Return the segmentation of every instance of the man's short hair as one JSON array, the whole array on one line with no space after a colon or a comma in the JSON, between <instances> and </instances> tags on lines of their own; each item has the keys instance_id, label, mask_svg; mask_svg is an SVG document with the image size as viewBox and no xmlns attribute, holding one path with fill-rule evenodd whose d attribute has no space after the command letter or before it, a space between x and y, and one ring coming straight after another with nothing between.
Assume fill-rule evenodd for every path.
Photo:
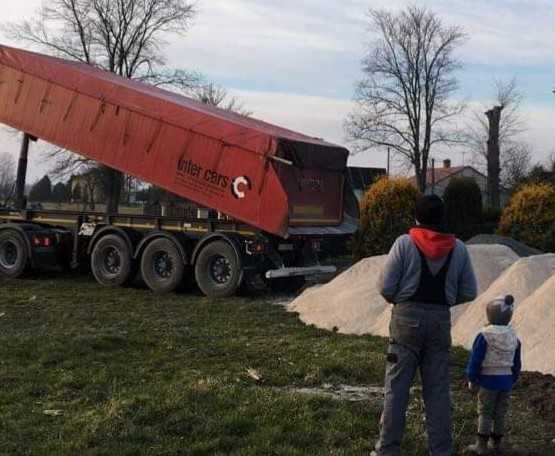
<instances>
[{"instance_id":1,"label":"man's short hair","mask_svg":"<svg viewBox=\"0 0 555 456\"><path fill-rule=\"evenodd\" d=\"M441 198L436 195L425 195L417 198L416 204L415 217L418 223L425 226L440 227L444 226L444 204Z\"/></svg>"}]
</instances>

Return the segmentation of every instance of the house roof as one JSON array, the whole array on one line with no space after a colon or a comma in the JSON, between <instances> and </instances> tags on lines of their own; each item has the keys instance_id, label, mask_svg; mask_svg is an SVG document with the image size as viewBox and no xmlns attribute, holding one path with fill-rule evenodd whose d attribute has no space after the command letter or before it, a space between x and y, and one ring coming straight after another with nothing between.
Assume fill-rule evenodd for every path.
<instances>
[{"instance_id":1,"label":"house roof","mask_svg":"<svg viewBox=\"0 0 555 456\"><path fill-rule=\"evenodd\" d=\"M485 175L473 167L469 166L461 166L457 167L451 167L447 168L443 167L432 169L427 169L426 184L427 186L432 185L435 176L435 185L446 179L454 176L463 172L464 170L469 169L478 175L485 177ZM416 176L412 176L408 179L416 186Z\"/></svg>"}]
</instances>

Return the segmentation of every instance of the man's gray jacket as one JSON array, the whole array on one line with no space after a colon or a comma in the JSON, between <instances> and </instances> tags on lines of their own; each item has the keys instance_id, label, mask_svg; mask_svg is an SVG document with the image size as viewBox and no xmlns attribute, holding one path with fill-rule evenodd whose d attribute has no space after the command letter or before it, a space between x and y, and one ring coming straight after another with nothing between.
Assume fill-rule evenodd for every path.
<instances>
[{"instance_id":1,"label":"man's gray jacket","mask_svg":"<svg viewBox=\"0 0 555 456\"><path fill-rule=\"evenodd\" d=\"M397 239L391 249L379 282L379 288L382 295L389 303L400 303L409 301L416 292L420 282L421 264L421 257L413 239L408 235L403 235ZM475 299L477 295L477 284L473 269L467 249L463 242L456 240L453 250L445 284L445 295L448 305L452 306ZM447 259L447 255L440 258L434 259L426 258L431 273L436 274L442 267Z\"/></svg>"}]
</instances>

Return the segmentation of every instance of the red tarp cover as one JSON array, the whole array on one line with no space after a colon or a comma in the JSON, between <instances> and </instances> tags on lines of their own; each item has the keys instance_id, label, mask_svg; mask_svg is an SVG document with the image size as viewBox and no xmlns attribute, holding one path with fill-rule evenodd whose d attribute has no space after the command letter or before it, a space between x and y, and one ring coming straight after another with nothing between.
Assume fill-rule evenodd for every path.
<instances>
[{"instance_id":1,"label":"red tarp cover","mask_svg":"<svg viewBox=\"0 0 555 456\"><path fill-rule=\"evenodd\" d=\"M288 196L273 165L266 158L272 155L284 155L283 150L293 151L296 162L308 168L324 168L333 173L342 172L345 168L348 151L338 146L260 121L208 106L183 96L102 71L90 66L0 45L0 122L159 186L185 198L220 211L271 233L286 235L289 218ZM334 220L339 223L341 218L335 203L322 220Z\"/></svg>"}]
</instances>

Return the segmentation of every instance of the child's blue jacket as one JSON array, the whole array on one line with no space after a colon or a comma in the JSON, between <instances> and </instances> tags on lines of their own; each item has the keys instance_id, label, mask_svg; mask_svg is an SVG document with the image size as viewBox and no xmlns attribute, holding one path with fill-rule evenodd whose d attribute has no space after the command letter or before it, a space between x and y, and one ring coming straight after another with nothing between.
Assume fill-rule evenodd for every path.
<instances>
[{"instance_id":1,"label":"child's blue jacket","mask_svg":"<svg viewBox=\"0 0 555 456\"><path fill-rule=\"evenodd\" d=\"M466 370L466 374L471 382L479 385L484 388L495 391L510 391L518 380L521 370L521 343L519 340L516 348L512 368L511 366L512 375L486 375L482 374L482 364L486 356L488 349L488 342L482 332L477 335L474 341L471 353Z\"/></svg>"}]
</instances>

